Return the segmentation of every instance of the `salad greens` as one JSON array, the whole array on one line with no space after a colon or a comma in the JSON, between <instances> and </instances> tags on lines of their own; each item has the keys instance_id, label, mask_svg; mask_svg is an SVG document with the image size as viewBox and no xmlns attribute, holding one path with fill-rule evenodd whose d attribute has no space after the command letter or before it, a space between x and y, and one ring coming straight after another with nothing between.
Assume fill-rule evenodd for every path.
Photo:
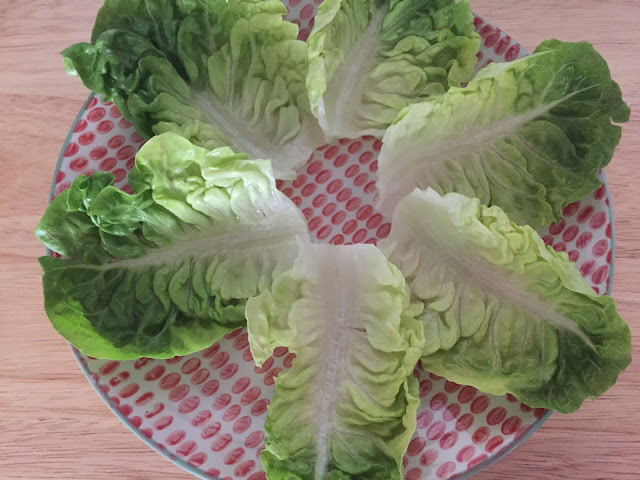
<instances>
[{"instance_id":1,"label":"salad greens","mask_svg":"<svg viewBox=\"0 0 640 480\"><path fill-rule=\"evenodd\" d=\"M443 95L405 109L385 133L379 159L378 184L381 210L391 216L397 202L414 189L431 187L440 193L455 192L480 199L484 205L499 205L514 222L538 229L560 219L563 206L582 198L599 186L598 171L609 163L621 136L621 128L613 123L627 122L630 112L622 99L619 86L612 80L605 60L588 43L566 43L550 39L542 43L531 56L507 64L492 64L481 70L465 88L453 88Z\"/></svg>"},{"instance_id":2,"label":"salad greens","mask_svg":"<svg viewBox=\"0 0 640 480\"><path fill-rule=\"evenodd\" d=\"M403 455L415 430L419 396L413 369L420 358L426 370L492 394L510 393L529 406L570 412L609 389L631 360L630 332L609 296L596 296L566 255L548 248L534 230L559 219L563 208L599 187L598 172L610 162L629 112L603 58L588 44L545 40L530 57L509 63L489 65L471 79L479 44L468 0L323 0L307 44L297 40L297 26L282 19L287 10L279 0L106 0L96 19L90 42L77 43L63 51L65 69L106 100L111 100L146 139L128 179L133 195L115 188L113 174L101 172L77 179L51 202L36 230L36 236L50 249L66 258L41 257L45 310L56 331L87 355L106 359L167 358L203 350L229 331L247 325L252 356L260 366L278 346L288 347L296 356L289 370L278 375L265 426L268 435L261 458L269 480L351 479L402 480ZM303 213L276 186L275 178L290 178L324 137L384 136L378 169L379 210L394 219L390 234L378 247L366 244L341 246L311 244Z\"/></svg>"},{"instance_id":3,"label":"salad greens","mask_svg":"<svg viewBox=\"0 0 640 480\"><path fill-rule=\"evenodd\" d=\"M380 480L402 480L402 459L416 426L416 414L419 403L417 380L411 375L424 345L422 327L413 317L423 309L421 304L410 305L409 293L402 275L374 245L339 246L310 244L302 249L292 268L276 279L271 290L249 300L246 308L251 352L259 366L277 346L285 346L297 355L290 370L278 376L265 427L268 434L261 459L269 480L368 478Z\"/></svg>"},{"instance_id":4,"label":"salad greens","mask_svg":"<svg viewBox=\"0 0 640 480\"><path fill-rule=\"evenodd\" d=\"M575 411L586 398L599 396L615 383L618 376L630 362L631 349L629 328L616 312L613 299L595 294L566 255L547 246L532 228L511 223L500 207L484 207L479 200L452 193L441 196L432 189L424 191L416 190L400 201L394 213L393 224L389 238L380 243L380 247L407 278L415 298L424 301L425 309L419 318L423 323L426 342L421 362L426 370L458 383L472 385L485 392L497 395L511 393L527 405L567 412Z\"/></svg>"},{"instance_id":5,"label":"salad greens","mask_svg":"<svg viewBox=\"0 0 640 480\"><path fill-rule=\"evenodd\" d=\"M471 79L481 38L474 31L473 16L467 0L392 0L324 0L318 9L313 30L309 38L309 71L307 75L307 86L312 109L327 137L356 137L367 134L382 135L401 109L411 104L444 92L451 86L459 86Z\"/></svg>"},{"instance_id":6,"label":"salad greens","mask_svg":"<svg viewBox=\"0 0 640 480\"><path fill-rule=\"evenodd\" d=\"M299 240L308 236L304 218L294 204L276 189L269 162L264 160L250 160L226 147L208 151L173 133L166 133L153 138L141 148L128 180L136 194L130 195L114 187L112 173L98 172L87 178L82 176L53 200L37 228L36 235L49 248L72 259L41 257L45 309L52 323L62 336L86 354L102 358L127 359L143 356L165 358L194 352L209 346L226 333L245 324L244 307L246 299L270 287L273 278L290 267L297 254Z\"/></svg>"},{"instance_id":7,"label":"salad greens","mask_svg":"<svg viewBox=\"0 0 640 480\"><path fill-rule=\"evenodd\" d=\"M234 151L247 153L251 158L266 158L272 160L276 178L294 178L297 164L305 161L322 139L322 134L309 110L305 86L307 67L307 46L297 39L297 26L282 19L287 10L279 0L235 0L231 2L220 0L107 0L97 15L90 43L78 43L62 51L67 72L79 76L88 88L115 103L125 117L133 122L138 133L146 138L168 131L177 132L197 145L211 149L229 145Z\"/></svg>"}]
</instances>

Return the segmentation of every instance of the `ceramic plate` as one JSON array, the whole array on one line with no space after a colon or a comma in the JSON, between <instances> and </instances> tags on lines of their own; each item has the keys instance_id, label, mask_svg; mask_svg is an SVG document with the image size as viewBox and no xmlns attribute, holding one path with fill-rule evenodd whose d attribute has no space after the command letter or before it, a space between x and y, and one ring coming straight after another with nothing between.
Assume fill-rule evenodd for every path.
<instances>
[{"instance_id":1,"label":"ceramic plate","mask_svg":"<svg viewBox=\"0 0 640 480\"><path fill-rule=\"evenodd\" d=\"M263 426L276 375L291 365L293 355L281 347L258 369L252 361L246 330L236 330L202 352L166 360L105 361L88 357L74 349L74 354L90 382L115 415L149 446L196 476L209 479L238 480L265 480L259 458L264 438ZM456 384L416 368L422 402L417 419L418 426L404 458L406 480L467 478L517 447L550 416L546 410L530 408L509 395L500 397L483 394L474 388ZM374 209L376 169L381 140L371 137L344 140L318 147L294 181L278 182L278 186L301 210L316 241L336 244L375 243L389 234L391 223ZM126 174L134 165L134 156L144 142L114 105L92 95L78 116L63 147L53 180L51 198L62 191L80 174L89 175L98 170L113 172L117 186L131 193ZM545 243L566 252L597 293L608 293L611 287L613 256L613 225L608 192L605 183L591 195L565 208L562 221L541 232ZM515 41L482 18L475 17L475 26L482 38L478 68L492 61L509 61L527 54ZM300 25L299 39L307 40L319 1L289 0L289 19Z\"/></svg>"}]
</instances>

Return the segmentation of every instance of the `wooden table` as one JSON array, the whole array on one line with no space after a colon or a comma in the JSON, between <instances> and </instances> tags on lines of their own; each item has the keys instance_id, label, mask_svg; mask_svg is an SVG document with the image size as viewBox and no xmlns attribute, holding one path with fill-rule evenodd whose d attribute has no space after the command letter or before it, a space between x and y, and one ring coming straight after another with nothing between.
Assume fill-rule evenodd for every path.
<instances>
[{"instance_id":1,"label":"wooden table","mask_svg":"<svg viewBox=\"0 0 640 480\"><path fill-rule=\"evenodd\" d=\"M35 259L44 251L32 232L44 209L58 152L72 122L88 94L77 79L66 77L58 52L75 41L87 40L100 1L4 0L0 2L0 333L0 478L55 479L185 479L189 476L148 448L111 414L83 377L66 344L56 335L43 312L39 268ZM474 9L517 38L527 48L532 49L543 39L555 36L567 41L590 40L605 57L633 112L612 165L606 169L615 211L617 259L613 294L634 335L634 356L640 357L640 233L638 229L640 140L637 133L640 126L640 59L640 0L471 0ZM478 475L476 479L640 479L640 361L622 374L616 386L596 402L588 401L580 411L568 416L555 415L528 441L502 461Z\"/></svg>"}]
</instances>

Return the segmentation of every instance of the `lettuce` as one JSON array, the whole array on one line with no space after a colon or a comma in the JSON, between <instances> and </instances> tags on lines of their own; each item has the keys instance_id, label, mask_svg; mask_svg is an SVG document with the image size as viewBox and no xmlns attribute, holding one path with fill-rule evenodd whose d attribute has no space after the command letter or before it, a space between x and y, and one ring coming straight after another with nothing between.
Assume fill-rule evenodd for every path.
<instances>
[{"instance_id":1,"label":"lettuce","mask_svg":"<svg viewBox=\"0 0 640 480\"><path fill-rule=\"evenodd\" d=\"M142 356L164 358L191 353L209 346L226 333L245 324L244 307L246 299L270 288L273 278L290 267L297 254L299 238L308 238L305 220L293 203L278 191L267 160L251 160L224 147L208 152L174 133L166 133L153 138L141 148L129 178L135 194L128 194L113 187L113 174L98 172L87 178L82 176L53 200L37 228L36 235L46 246L70 259L41 257L45 310L56 330L67 340L88 355L113 359L130 359Z\"/></svg>"},{"instance_id":2,"label":"lettuce","mask_svg":"<svg viewBox=\"0 0 640 480\"><path fill-rule=\"evenodd\" d=\"M146 138L168 131L179 133L197 145L210 149L226 146L255 158L270 158L277 178L293 178L298 162L304 162L323 139L317 123L309 111L305 85L307 66L307 45L297 40L297 26L281 19L286 9L279 0L236 0L229 2L218 0L107 0L97 15L90 43L76 43L62 52L67 73L79 76L88 88L114 102L126 118L133 122L138 133Z\"/></svg>"},{"instance_id":3,"label":"lettuce","mask_svg":"<svg viewBox=\"0 0 640 480\"><path fill-rule=\"evenodd\" d=\"M443 93L451 86L458 86L471 79L481 38L474 31L473 16L467 0L457 3L453 0L325 0L318 8L314 28L308 40L309 50L309 71L306 79L312 110L328 137L355 137L366 134L381 135L402 108L431 96Z\"/></svg>"},{"instance_id":4,"label":"lettuce","mask_svg":"<svg viewBox=\"0 0 640 480\"><path fill-rule=\"evenodd\" d=\"M417 190L401 200L394 214L390 236L379 246L405 275L415 297L425 302L425 310L419 317L423 324L426 341L421 362L425 369L455 382L474 386L484 392L499 395L509 392L531 407L542 407L566 413L576 410L586 398L596 398L614 384L620 372L630 363L631 345L629 328L617 313L613 299L595 294L565 254L546 246L533 229L511 223L501 208L483 206L480 201L454 193L441 196L432 189L424 191Z\"/></svg>"},{"instance_id":5,"label":"lettuce","mask_svg":"<svg viewBox=\"0 0 640 480\"><path fill-rule=\"evenodd\" d=\"M416 426L416 414L419 403L416 378L411 375L424 344L421 325L413 318L421 309L421 305L410 305L408 291L401 273L372 245L335 246L311 244L301 252L292 269L280 276L271 289L248 301L246 309L250 346L254 358L259 365L279 346L286 346L297 355L291 368L277 377L275 391L269 407L265 428L268 435L261 458L269 480L336 479L361 478L384 480L402 479L402 459Z\"/></svg>"},{"instance_id":6,"label":"lettuce","mask_svg":"<svg viewBox=\"0 0 640 480\"><path fill-rule=\"evenodd\" d=\"M533 55L511 63L490 65L481 70L465 88L453 88L443 95L405 109L385 134L379 159L378 184L380 195L379 209L390 216L398 201L417 187L423 189L430 187L440 193L454 192L480 199L483 204L500 206L514 222L540 228L560 219L563 207L582 198L599 186L598 171L610 162L621 135L621 128L611 122L626 122L629 117L629 109L622 99L619 86L612 80L605 60L588 43L566 43L550 40L542 43Z\"/></svg>"}]
</instances>

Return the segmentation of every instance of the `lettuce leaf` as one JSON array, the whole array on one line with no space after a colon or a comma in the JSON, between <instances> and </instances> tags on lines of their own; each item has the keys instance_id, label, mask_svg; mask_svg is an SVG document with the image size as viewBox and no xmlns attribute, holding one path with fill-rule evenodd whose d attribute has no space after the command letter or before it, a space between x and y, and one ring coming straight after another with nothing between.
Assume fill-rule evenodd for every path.
<instances>
[{"instance_id":1,"label":"lettuce leaf","mask_svg":"<svg viewBox=\"0 0 640 480\"><path fill-rule=\"evenodd\" d=\"M312 110L328 137L357 137L365 134L382 135L401 109L430 96L443 93L451 86L459 86L471 79L481 38L474 31L473 16L467 0L457 3L453 0L325 0L318 8L314 28L308 40L309 50L309 68L307 83Z\"/></svg>"},{"instance_id":2,"label":"lettuce leaf","mask_svg":"<svg viewBox=\"0 0 640 480\"><path fill-rule=\"evenodd\" d=\"M167 2L156 0L107 0L97 15L90 43L76 43L62 52L67 73L79 76L88 88L114 102L126 118L132 121L139 134L146 138L168 131L179 133L197 145L210 149L226 146L255 158L270 158L277 178L294 178L297 165L307 160L312 151L322 140L321 132L309 109L305 86L307 67L307 45L297 40L297 26L281 19L286 9L279 0L236 0L229 2L218 0L172 0Z\"/></svg>"},{"instance_id":3,"label":"lettuce leaf","mask_svg":"<svg viewBox=\"0 0 640 480\"><path fill-rule=\"evenodd\" d=\"M244 305L247 299L270 287L274 277L291 267L296 256L300 239L308 238L305 220L294 204L276 189L268 160L252 160L227 148L208 151L173 133L166 133L153 138L141 148L129 178L135 194L128 194L114 187L112 173L98 172L87 178L82 176L53 200L37 228L36 235L46 246L70 259L41 257L45 309L54 327L67 340L88 355L101 358L130 359L142 356L164 358L191 353L209 346L226 333L245 324Z\"/></svg>"},{"instance_id":4,"label":"lettuce leaf","mask_svg":"<svg viewBox=\"0 0 640 480\"><path fill-rule=\"evenodd\" d=\"M531 407L542 407L565 413L577 410L586 398L594 398L607 391L630 362L631 349L629 328L617 313L612 298L595 294L565 254L546 246L533 229L511 223L501 208L483 206L479 200L452 193L441 196L431 188L425 191L416 190L400 201L394 215L390 236L379 246L405 275L415 297L424 301L425 309L420 318L424 326L426 342L422 358L424 369L458 383L472 385L485 392L499 395L509 392Z\"/></svg>"},{"instance_id":5,"label":"lettuce leaf","mask_svg":"<svg viewBox=\"0 0 640 480\"><path fill-rule=\"evenodd\" d=\"M311 244L302 250L292 269L278 277L271 290L249 300L246 309L251 352L260 366L276 346L287 346L296 356L291 369L278 375L265 426L268 435L261 458L269 480L297 480L317 478L390 480L402 478L402 458L416 426L416 414L419 403L417 381L412 372L424 344L421 325L413 318L423 306L409 304L409 293L401 273L372 245L335 246Z\"/></svg>"},{"instance_id":6,"label":"lettuce leaf","mask_svg":"<svg viewBox=\"0 0 640 480\"><path fill-rule=\"evenodd\" d=\"M490 65L481 70L465 88L453 88L443 95L406 108L385 134L379 158L378 185L380 196L379 208L389 216L400 199L416 188L432 188L441 194L453 192L480 199L483 204L500 206L514 222L540 228L560 219L563 207L582 198L599 186L598 171L610 162L621 135L621 128L611 122L626 122L629 117L629 109L622 99L619 86L612 80L605 60L588 43L566 43L555 40L542 42L533 55L511 63Z\"/></svg>"}]
</instances>

